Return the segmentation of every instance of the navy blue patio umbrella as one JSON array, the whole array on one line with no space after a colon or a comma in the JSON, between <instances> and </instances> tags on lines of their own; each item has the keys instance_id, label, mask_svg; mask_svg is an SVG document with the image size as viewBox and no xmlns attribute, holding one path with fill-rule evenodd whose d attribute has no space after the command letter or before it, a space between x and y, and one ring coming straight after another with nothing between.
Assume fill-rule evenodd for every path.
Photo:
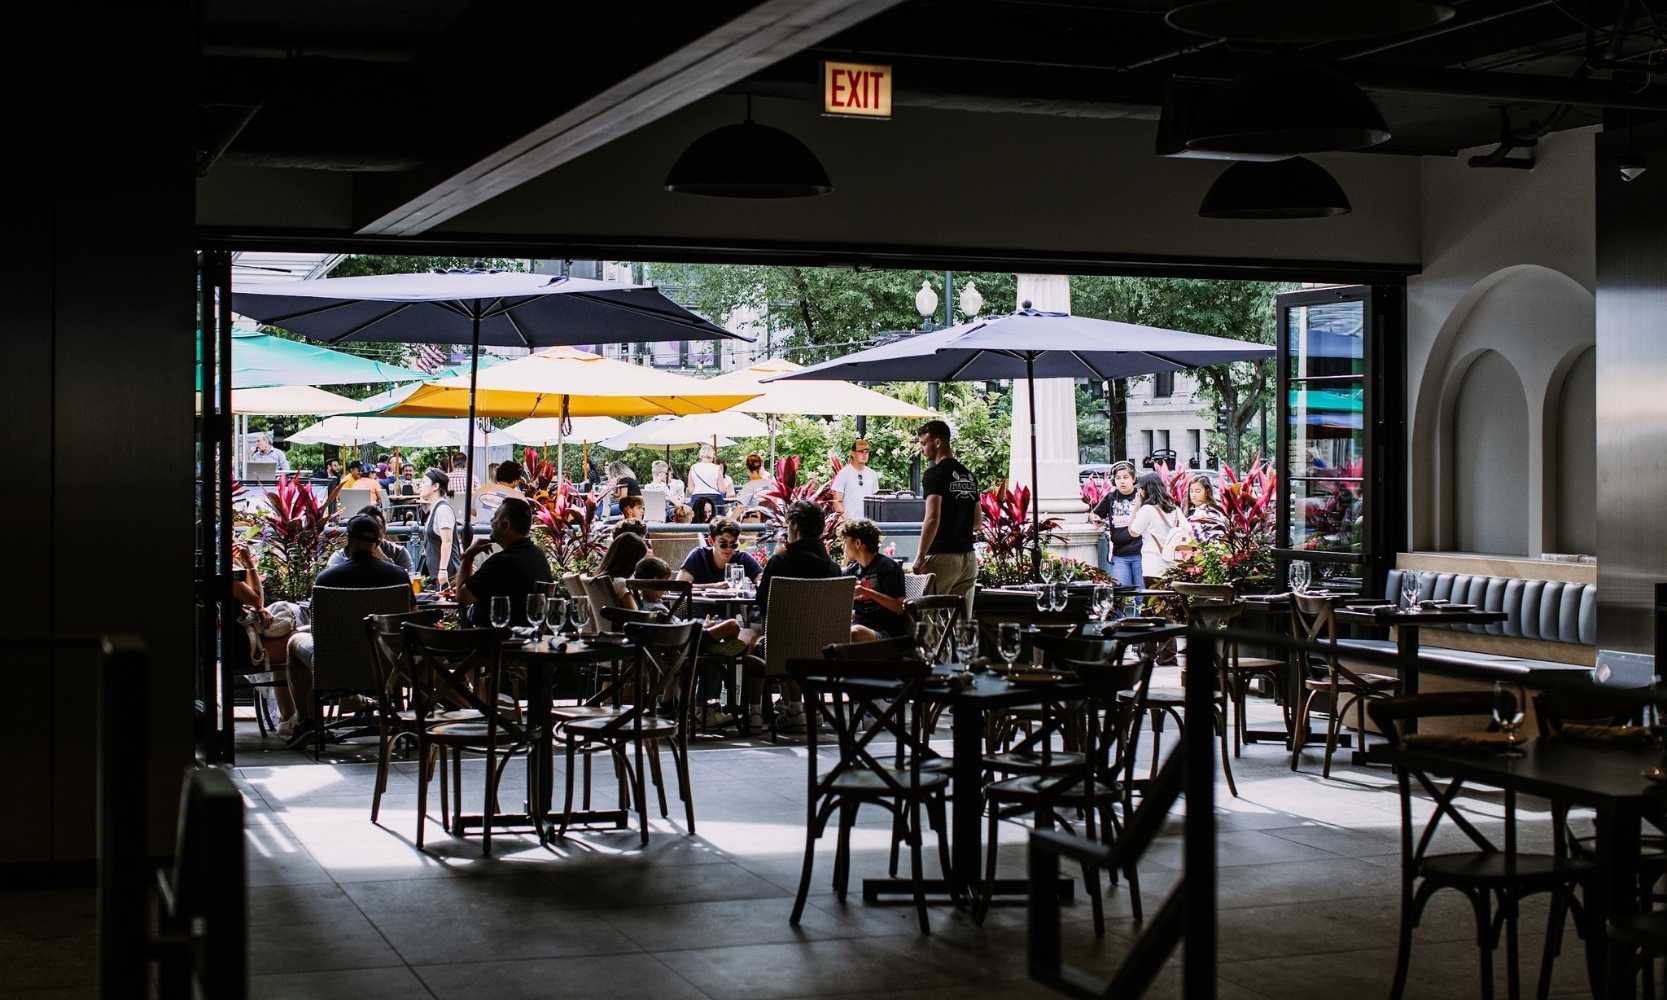
<instances>
[{"instance_id":1,"label":"navy blue patio umbrella","mask_svg":"<svg viewBox=\"0 0 1667 1000\"><path fill-rule=\"evenodd\" d=\"M1040 528L1034 384L1036 378L1116 379L1269 358L1275 350L1269 345L1033 309L1027 300L1018 311L918 335L831 360L766 381L836 378L855 381L982 381L1023 378L1031 385L1029 421L1033 532L1033 573L1040 568Z\"/></svg>"},{"instance_id":2,"label":"navy blue patio umbrella","mask_svg":"<svg viewBox=\"0 0 1667 1000\"><path fill-rule=\"evenodd\" d=\"M671 301L654 287L562 276L480 269L452 269L429 272L347 277L265 284L232 293L233 310L247 317L328 344L355 342L472 344L469 454L472 463L474 450L475 384L482 345L531 348L624 343L753 338L730 332ZM472 536L472 519L465 517L465 546ZM472 503L472 478L466 487L465 511Z\"/></svg>"}]
</instances>

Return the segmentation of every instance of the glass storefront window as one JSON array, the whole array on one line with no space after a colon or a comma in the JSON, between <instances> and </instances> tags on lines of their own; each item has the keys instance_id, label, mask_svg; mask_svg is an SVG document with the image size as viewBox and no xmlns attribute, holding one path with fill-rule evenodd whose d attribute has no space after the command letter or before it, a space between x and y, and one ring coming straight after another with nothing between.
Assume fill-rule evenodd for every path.
<instances>
[{"instance_id":1,"label":"glass storefront window","mask_svg":"<svg viewBox=\"0 0 1667 1000\"><path fill-rule=\"evenodd\" d=\"M1294 479L1288 481L1290 549L1310 551L1358 553L1363 552L1364 505L1363 482L1360 478L1338 478Z\"/></svg>"},{"instance_id":2,"label":"glass storefront window","mask_svg":"<svg viewBox=\"0 0 1667 1000\"><path fill-rule=\"evenodd\" d=\"M1288 377L1292 380L1344 376L1364 377L1364 305L1359 300L1290 307L1286 315L1286 360Z\"/></svg>"}]
</instances>

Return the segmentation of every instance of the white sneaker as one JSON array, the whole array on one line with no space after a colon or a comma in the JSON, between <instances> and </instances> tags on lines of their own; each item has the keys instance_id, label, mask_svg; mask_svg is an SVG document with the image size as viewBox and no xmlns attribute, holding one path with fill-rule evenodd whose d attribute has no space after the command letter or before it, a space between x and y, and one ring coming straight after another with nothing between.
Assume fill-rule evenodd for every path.
<instances>
[{"instance_id":1,"label":"white sneaker","mask_svg":"<svg viewBox=\"0 0 1667 1000\"><path fill-rule=\"evenodd\" d=\"M796 731L805 730L807 726L807 719L802 704L798 705L784 705L778 713L776 722L777 730Z\"/></svg>"},{"instance_id":2,"label":"white sneaker","mask_svg":"<svg viewBox=\"0 0 1667 1000\"><path fill-rule=\"evenodd\" d=\"M754 711L748 713L748 728L749 732L754 733L762 732L765 726L764 719L761 712Z\"/></svg>"},{"instance_id":3,"label":"white sneaker","mask_svg":"<svg viewBox=\"0 0 1667 1000\"><path fill-rule=\"evenodd\" d=\"M299 716L297 715L281 722L276 729L275 734L278 738L287 740L293 736L294 730Z\"/></svg>"}]
</instances>

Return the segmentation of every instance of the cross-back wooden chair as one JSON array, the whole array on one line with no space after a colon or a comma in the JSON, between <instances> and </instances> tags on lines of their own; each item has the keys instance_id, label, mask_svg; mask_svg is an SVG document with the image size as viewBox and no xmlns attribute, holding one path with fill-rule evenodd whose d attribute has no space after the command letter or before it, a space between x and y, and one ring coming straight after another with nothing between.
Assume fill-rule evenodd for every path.
<instances>
[{"instance_id":1,"label":"cross-back wooden chair","mask_svg":"<svg viewBox=\"0 0 1667 1000\"><path fill-rule=\"evenodd\" d=\"M393 749L399 739L414 739L416 732L415 713L408 708L414 668L405 644L402 628L406 623L432 627L443 614L439 609L367 616L365 625L379 677L380 692L377 703L380 724L378 766L371 813L371 822L378 822L381 798L385 793Z\"/></svg>"},{"instance_id":2,"label":"cross-back wooden chair","mask_svg":"<svg viewBox=\"0 0 1667 1000\"><path fill-rule=\"evenodd\" d=\"M1398 954L1389 1000L1402 1000L1410 964L1412 935L1430 898L1443 888L1458 891L1470 901L1475 914L1482 998L1493 998L1493 957L1503 929L1506 936L1508 996L1518 997L1518 903L1525 897L1546 892L1552 896L1536 996L1544 1000L1549 991L1553 960L1560 951L1566 917L1572 909L1579 927L1586 917L1575 893L1597 870L1591 863L1568 857L1560 824L1554 824L1552 854L1518 852L1516 791L1503 791L1503 842L1497 845L1456 807L1464 785L1463 779L1430 774L1409 765L1403 760L1396 767L1401 813L1401 911ZM1493 704L1492 692L1438 692L1405 697L1373 699L1367 708L1376 726L1400 748L1410 748L1419 737L1404 734L1407 721L1438 717L1491 716ZM1463 833L1475 850L1433 853L1430 849L1444 821ZM1415 820L1412 805L1415 782L1434 804L1434 811L1421 823Z\"/></svg>"},{"instance_id":3,"label":"cross-back wooden chair","mask_svg":"<svg viewBox=\"0 0 1667 1000\"><path fill-rule=\"evenodd\" d=\"M947 663L954 659L954 629L965 617L965 601L954 595L930 595L905 601L903 610L910 624L914 640L920 647L929 663Z\"/></svg>"},{"instance_id":4,"label":"cross-back wooden chair","mask_svg":"<svg viewBox=\"0 0 1667 1000\"><path fill-rule=\"evenodd\" d=\"M442 812L446 813L445 782L446 757L451 757L454 811L445 827L452 835L462 837L462 756L465 751L479 751L486 756L482 829L482 853L490 853L492 832L497 812L497 787L504 767L516 751L530 746L531 737L513 703L505 707L498 699L504 677L502 649L510 630L493 628L441 629L408 623L400 626L412 661L412 717L419 769L417 848L424 846L431 753L435 756L442 778ZM479 718L449 719L440 717L459 708L476 712Z\"/></svg>"},{"instance_id":5,"label":"cross-back wooden chair","mask_svg":"<svg viewBox=\"0 0 1667 1000\"><path fill-rule=\"evenodd\" d=\"M1320 658L1324 673L1316 677L1312 658L1308 654L1298 658L1305 670L1304 682L1306 691L1292 729L1293 739L1291 770L1297 771L1314 700L1323 693L1328 697L1328 723L1322 775L1328 779L1342 722L1349 708L1355 708L1357 737L1364 752L1366 716L1369 702L1394 696L1400 688L1400 681L1392 676L1356 671L1343 662L1338 643L1338 630L1334 613L1348 598L1342 595L1325 596L1293 594L1291 598L1292 634L1298 639L1325 645L1328 651Z\"/></svg>"},{"instance_id":6,"label":"cross-back wooden chair","mask_svg":"<svg viewBox=\"0 0 1667 1000\"><path fill-rule=\"evenodd\" d=\"M1241 757L1246 733L1246 705L1250 681L1259 676L1272 684L1275 691L1287 691L1290 662L1286 659L1243 656L1237 641L1224 643L1219 660L1228 689L1226 693L1233 712L1233 757ZM1196 602L1230 603L1240 600L1234 586L1201 584L1176 581L1170 585L1188 609ZM1285 705L1286 722L1289 726L1295 706Z\"/></svg>"},{"instance_id":7,"label":"cross-back wooden chair","mask_svg":"<svg viewBox=\"0 0 1667 1000\"><path fill-rule=\"evenodd\" d=\"M652 772L663 818L668 815L660 758L660 743L667 742L672 750L689 832L694 833L695 819L687 756L695 677L693 666L699 625L692 622L671 624L630 621L622 626L635 645L630 681L632 704L622 706L615 714L569 719L562 726L566 758L566 802L561 832L564 836L573 806L576 756L581 752L607 752L613 759L619 780L621 809L634 797L638 812L642 844L649 842L644 765ZM654 693L670 687L676 689L672 719L653 714ZM635 750L634 768L627 750ZM590 772L586 768L587 798Z\"/></svg>"},{"instance_id":8,"label":"cross-back wooden chair","mask_svg":"<svg viewBox=\"0 0 1667 1000\"><path fill-rule=\"evenodd\" d=\"M842 901L847 893L850 863L850 832L861 806L872 805L885 809L905 831L911 854L911 882L921 933L930 933L924 893L921 809L927 806L936 819L940 864L947 878L950 868L944 804L950 776L943 772L923 770L926 749L919 701L931 667L918 659L874 660L788 659L786 672L804 688L807 712L814 710L833 735L838 760L824 771L815 719L808 727L808 771L805 857L790 923L797 926L803 914L813 870L816 843L837 811L838 839L833 876L835 890ZM901 738L902 748L881 741ZM896 766L897 754L902 753L905 767Z\"/></svg>"}]
</instances>

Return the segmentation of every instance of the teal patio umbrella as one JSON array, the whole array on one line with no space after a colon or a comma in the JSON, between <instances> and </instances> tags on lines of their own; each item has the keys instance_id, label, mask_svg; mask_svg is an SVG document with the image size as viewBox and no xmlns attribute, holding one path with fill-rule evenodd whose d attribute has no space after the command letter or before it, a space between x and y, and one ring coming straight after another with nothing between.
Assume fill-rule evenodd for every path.
<instances>
[{"instance_id":1,"label":"teal patio umbrella","mask_svg":"<svg viewBox=\"0 0 1667 1000\"><path fill-rule=\"evenodd\" d=\"M232 389L276 386L392 383L426 379L422 372L298 341L289 340L243 328L234 328L232 336ZM196 385L202 387L200 353Z\"/></svg>"}]
</instances>

